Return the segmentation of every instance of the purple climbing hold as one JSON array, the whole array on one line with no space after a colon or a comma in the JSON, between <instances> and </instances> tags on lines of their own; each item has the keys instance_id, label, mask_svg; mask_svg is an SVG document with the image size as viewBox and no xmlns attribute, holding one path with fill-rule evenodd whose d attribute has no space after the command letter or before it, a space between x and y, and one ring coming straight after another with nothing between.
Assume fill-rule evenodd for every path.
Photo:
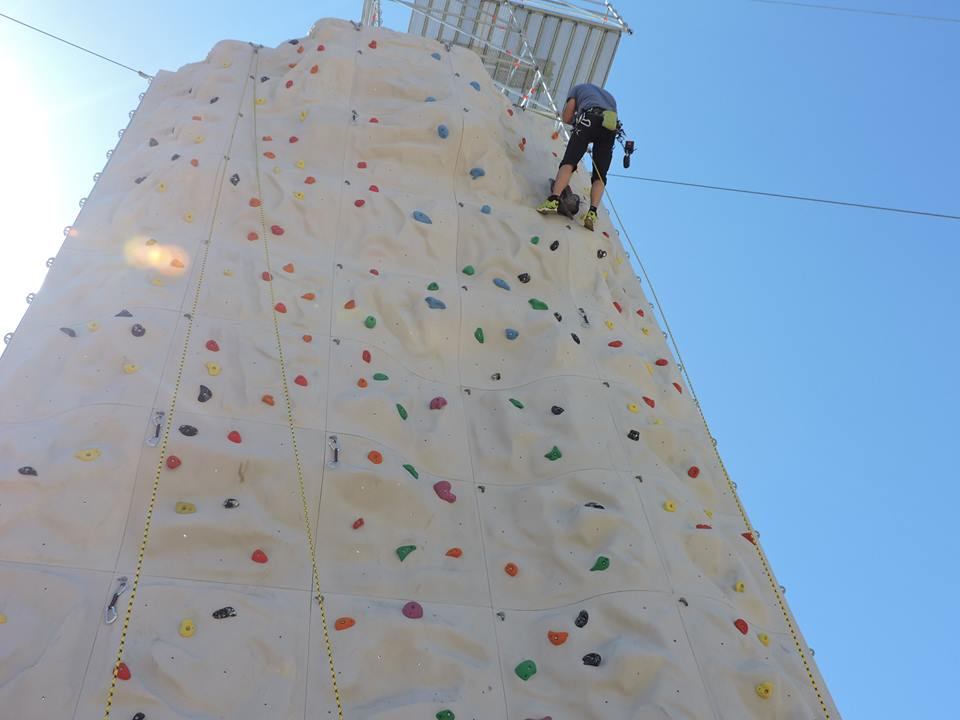
<instances>
[{"instance_id":1,"label":"purple climbing hold","mask_svg":"<svg viewBox=\"0 0 960 720\"><path fill-rule=\"evenodd\" d=\"M410 601L403 606L402 610L402 614L409 619L419 619L423 617L423 608L417 601Z\"/></svg>"},{"instance_id":2,"label":"purple climbing hold","mask_svg":"<svg viewBox=\"0 0 960 720\"><path fill-rule=\"evenodd\" d=\"M434 398L430 401L429 408L432 410L440 410L444 408L447 404L447 400L444 398L439 396Z\"/></svg>"}]
</instances>

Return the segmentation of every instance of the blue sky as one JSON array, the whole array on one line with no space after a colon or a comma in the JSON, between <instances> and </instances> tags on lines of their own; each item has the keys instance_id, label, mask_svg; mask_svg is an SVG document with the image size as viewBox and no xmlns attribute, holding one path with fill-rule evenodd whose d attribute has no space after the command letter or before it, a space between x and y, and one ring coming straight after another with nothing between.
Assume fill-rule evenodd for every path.
<instances>
[{"instance_id":1,"label":"blue sky","mask_svg":"<svg viewBox=\"0 0 960 720\"><path fill-rule=\"evenodd\" d=\"M611 193L657 287L722 454L845 719L939 718L955 681L960 497L956 459L960 383L957 379L960 251L960 222L613 179ZM637 148L631 174L960 214L960 113L956 74L960 64L960 24L772 5L744 0L632 0L618 4L636 33L624 40L609 84ZM0 332L12 331L26 307L23 296L37 289L68 225L146 85L137 76L0 19L0 71L4 75L0 193L4 258L0 266ZM152 73L199 60L225 36L273 45L305 32L319 16L359 17L360 2L277 3L169 0L163 4L10 0L0 10ZM846 0L843 5L893 12L960 17L956 0ZM405 12L387 2L387 25L405 29Z\"/></svg>"}]
</instances>

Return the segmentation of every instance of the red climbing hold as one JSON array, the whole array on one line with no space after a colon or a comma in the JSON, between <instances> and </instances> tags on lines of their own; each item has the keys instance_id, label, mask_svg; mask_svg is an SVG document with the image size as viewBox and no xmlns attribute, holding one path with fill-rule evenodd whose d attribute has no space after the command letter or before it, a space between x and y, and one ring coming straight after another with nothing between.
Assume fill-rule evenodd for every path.
<instances>
[{"instance_id":1,"label":"red climbing hold","mask_svg":"<svg viewBox=\"0 0 960 720\"><path fill-rule=\"evenodd\" d=\"M275 400L273 396L269 394L265 394L261 397L262 402L270 406L274 406Z\"/></svg>"},{"instance_id":2,"label":"red climbing hold","mask_svg":"<svg viewBox=\"0 0 960 720\"><path fill-rule=\"evenodd\" d=\"M280 236L284 234L284 230L282 226L276 225L271 225L271 232L275 235Z\"/></svg>"},{"instance_id":3,"label":"red climbing hold","mask_svg":"<svg viewBox=\"0 0 960 720\"><path fill-rule=\"evenodd\" d=\"M618 340L614 341L612 341L607 345L610 347L615 348L619 348L623 346L623 345L622 341Z\"/></svg>"},{"instance_id":4,"label":"red climbing hold","mask_svg":"<svg viewBox=\"0 0 960 720\"><path fill-rule=\"evenodd\" d=\"M311 67L309 72L312 74L316 74L319 70L319 66L315 64Z\"/></svg>"},{"instance_id":5,"label":"red climbing hold","mask_svg":"<svg viewBox=\"0 0 960 720\"><path fill-rule=\"evenodd\" d=\"M263 154L266 158L271 159L275 159L276 157L275 153L271 151L265 151Z\"/></svg>"},{"instance_id":6,"label":"red climbing hold","mask_svg":"<svg viewBox=\"0 0 960 720\"><path fill-rule=\"evenodd\" d=\"M515 577L519 572L518 566L514 563L510 562L505 565L504 568L505 573L511 577Z\"/></svg>"},{"instance_id":7,"label":"red climbing hold","mask_svg":"<svg viewBox=\"0 0 960 720\"><path fill-rule=\"evenodd\" d=\"M379 122L378 118L374 117L371 117L369 120L370 123L377 123Z\"/></svg>"},{"instance_id":8,"label":"red climbing hold","mask_svg":"<svg viewBox=\"0 0 960 720\"><path fill-rule=\"evenodd\" d=\"M288 140L289 143L294 144L292 143L297 143L299 139L297 136L290 136Z\"/></svg>"},{"instance_id":9,"label":"red climbing hold","mask_svg":"<svg viewBox=\"0 0 960 720\"><path fill-rule=\"evenodd\" d=\"M364 524L364 520L362 517L358 518L353 522L352 527L355 530L360 529Z\"/></svg>"},{"instance_id":10,"label":"red climbing hold","mask_svg":"<svg viewBox=\"0 0 960 720\"><path fill-rule=\"evenodd\" d=\"M194 158L195 159L191 159L190 164L194 167L198 167L199 163L198 159Z\"/></svg>"},{"instance_id":11,"label":"red climbing hold","mask_svg":"<svg viewBox=\"0 0 960 720\"><path fill-rule=\"evenodd\" d=\"M323 44L319 44L317 47L317 51L321 51L321 52L325 50L325 46Z\"/></svg>"},{"instance_id":12,"label":"red climbing hold","mask_svg":"<svg viewBox=\"0 0 960 720\"><path fill-rule=\"evenodd\" d=\"M314 300L316 297L315 293L309 292L302 294L300 298L310 301Z\"/></svg>"},{"instance_id":13,"label":"red climbing hold","mask_svg":"<svg viewBox=\"0 0 960 720\"><path fill-rule=\"evenodd\" d=\"M379 271L376 269L371 269L369 270L370 274L371 274L375 276L379 276Z\"/></svg>"},{"instance_id":14,"label":"red climbing hold","mask_svg":"<svg viewBox=\"0 0 960 720\"><path fill-rule=\"evenodd\" d=\"M275 311L279 313L286 313L287 309L284 303L280 302L277 302L275 306Z\"/></svg>"},{"instance_id":15,"label":"red climbing hold","mask_svg":"<svg viewBox=\"0 0 960 720\"><path fill-rule=\"evenodd\" d=\"M355 200L354 205L359 208L359 207L363 207L365 205L365 201L362 199L359 199Z\"/></svg>"},{"instance_id":16,"label":"red climbing hold","mask_svg":"<svg viewBox=\"0 0 960 720\"><path fill-rule=\"evenodd\" d=\"M305 184L313 184L317 181L316 180L313 176L307 176L304 181Z\"/></svg>"},{"instance_id":17,"label":"red climbing hold","mask_svg":"<svg viewBox=\"0 0 960 720\"><path fill-rule=\"evenodd\" d=\"M255 241L259 239L259 234L253 231L252 231L247 234L247 239L250 241Z\"/></svg>"},{"instance_id":18,"label":"red climbing hold","mask_svg":"<svg viewBox=\"0 0 960 720\"><path fill-rule=\"evenodd\" d=\"M740 618L734 621L734 625L742 634L746 635L749 629L746 621Z\"/></svg>"},{"instance_id":19,"label":"red climbing hold","mask_svg":"<svg viewBox=\"0 0 960 720\"><path fill-rule=\"evenodd\" d=\"M293 82L292 80L288 80L285 84L285 87L288 89L292 87L293 86Z\"/></svg>"},{"instance_id":20,"label":"red climbing hold","mask_svg":"<svg viewBox=\"0 0 960 720\"><path fill-rule=\"evenodd\" d=\"M752 532L745 532L740 535L753 544L756 544L756 542Z\"/></svg>"},{"instance_id":21,"label":"red climbing hold","mask_svg":"<svg viewBox=\"0 0 960 720\"><path fill-rule=\"evenodd\" d=\"M371 450L367 456L369 461L373 464L379 465L383 462L383 458L380 452L375 450Z\"/></svg>"},{"instance_id":22,"label":"red climbing hold","mask_svg":"<svg viewBox=\"0 0 960 720\"><path fill-rule=\"evenodd\" d=\"M282 268L285 272L289 273L293 273L295 270L294 264L292 263L287 263Z\"/></svg>"},{"instance_id":23,"label":"red climbing hold","mask_svg":"<svg viewBox=\"0 0 960 720\"><path fill-rule=\"evenodd\" d=\"M373 184L371 185L370 185L368 189L372 192L378 193L379 189L377 185Z\"/></svg>"},{"instance_id":24,"label":"red climbing hold","mask_svg":"<svg viewBox=\"0 0 960 720\"><path fill-rule=\"evenodd\" d=\"M707 530L712 529L712 526L708 524L701 523L696 525L696 529L698 529Z\"/></svg>"},{"instance_id":25,"label":"red climbing hold","mask_svg":"<svg viewBox=\"0 0 960 720\"><path fill-rule=\"evenodd\" d=\"M602 233L605 237L609 238L610 237L608 233L606 231L602 231Z\"/></svg>"},{"instance_id":26,"label":"red climbing hold","mask_svg":"<svg viewBox=\"0 0 960 720\"><path fill-rule=\"evenodd\" d=\"M362 360L367 363L371 363L372 356L369 350L364 350L362 353Z\"/></svg>"},{"instance_id":27,"label":"red climbing hold","mask_svg":"<svg viewBox=\"0 0 960 720\"><path fill-rule=\"evenodd\" d=\"M166 464L167 468L172 470L178 468L182 463L179 457L173 455L169 455L166 460Z\"/></svg>"},{"instance_id":28,"label":"red climbing hold","mask_svg":"<svg viewBox=\"0 0 960 720\"><path fill-rule=\"evenodd\" d=\"M368 168L367 167L367 163L364 161L359 161L357 164L357 168L362 169Z\"/></svg>"},{"instance_id":29,"label":"red climbing hold","mask_svg":"<svg viewBox=\"0 0 960 720\"><path fill-rule=\"evenodd\" d=\"M308 381L306 377L301 374L295 377L294 382L298 385L304 387L308 386Z\"/></svg>"},{"instance_id":30,"label":"red climbing hold","mask_svg":"<svg viewBox=\"0 0 960 720\"><path fill-rule=\"evenodd\" d=\"M700 469L696 466L691 466L687 472L688 476L692 478L697 478L700 473Z\"/></svg>"},{"instance_id":31,"label":"red climbing hold","mask_svg":"<svg viewBox=\"0 0 960 720\"><path fill-rule=\"evenodd\" d=\"M220 349L218 343L213 339L207 341L206 345L206 349L213 352L218 352Z\"/></svg>"},{"instance_id":32,"label":"red climbing hold","mask_svg":"<svg viewBox=\"0 0 960 720\"><path fill-rule=\"evenodd\" d=\"M376 40L372 40L367 46L371 49L376 49L377 47L377 42Z\"/></svg>"},{"instance_id":33,"label":"red climbing hold","mask_svg":"<svg viewBox=\"0 0 960 720\"><path fill-rule=\"evenodd\" d=\"M264 271L261 275L262 280L263 280L268 282L272 280L272 276L270 272Z\"/></svg>"},{"instance_id":34,"label":"red climbing hold","mask_svg":"<svg viewBox=\"0 0 960 720\"><path fill-rule=\"evenodd\" d=\"M351 299L344 304L344 309L350 310L355 309L356 305L355 301Z\"/></svg>"},{"instance_id":35,"label":"red climbing hold","mask_svg":"<svg viewBox=\"0 0 960 720\"><path fill-rule=\"evenodd\" d=\"M236 444L239 444L243 441L239 432L233 429L227 436L228 440Z\"/></svg>"},{"instance_id":36,"label":"red climbing hold","mask_svg":"<svg viewBox=\"0 0 960 720\"><path fill-rule=\"evenodd\" d=\"M255 207L260 207L262 203L261 203L260 199L254 197L249 200L249 206L252 207L257 208Z\"/></svg>"},{"instance_id":37,"label":"red climbing hold","mask_svg":"<svg viewBox=\"0 0 960 720\"><path fill-rule=\"evenodd\" d=\"M252 553L251 558L252 561L260 564L264 564L268 562L268 556L263 550L258 548Z\"/></svg>"},{"instance_id":38,"label":"red climbing hold","mask_svg":"<svg viewBox=\"0 0 960 720\"><path fill-rule=\"evenodd\" d=\"M677 392L682 394L683 391L681 385L675 382L673 383L672 383Z\"/></svg>"},{"instance_id":39,"label":"red climbing hold","mask_svg":"<svg viewBox=\"0 0 960 720\"><path fill-rule=\"evenodd\" d=\"M651 398L644 396L643 395L643 400L649 407L654 408L655 406L655 401Z\"/></svg>"},{"instance_id":40,"label":"red climbing hold","mask_svg":"<svg viewBox=\"0 0 960 720\"><path fill-rule=\"evenodd\" d=\"M114 676L118 679L125 681L131 679L131 672L128 667L124 662L119 662L115 668Z\"/></svg>"},{"instance_id":41,"label":"red climbing hold","mask_svg":"<svg viewBox=\"0 0 960 720\"><path fill-rule=\"evenodd\" d=\"M369 387L368 386L368 381L364 378L360 378L357 382L358 387L363 388Z\"/></svg>"},{"instance_id":42,"label":"red climbing hold","mask_svg":"<svg viewBox=\"0 0 960 720\"><path fill-rule=\"evenodd\" d=\"M462 555L462 549L458 547L451 547L445 554L446 556L456 558L460 558Z\"/></svg>"},{"instance_id":43,"label":"red climbing hold","mask_svg":"<svg viewBox=\"0 0 960 720\"><path fill-rule=\"evenodd\" d=\"M613 304L618 313L622 313L622 307L617 301L613 301Z\"/></svg>"},{"instance_id":44,"label":"red climbing hold","mask_svg":"<svg viewBox=\"0 0 960 720\"><path fill-rule=\"evenodd\" d=\"M272 136L268 135L264 135L266 136L262 136L261 140L266 142L267 141L271 141L273 140Z\"/></svg>"},{"instance_id":45,"label":"red climbing hold","mask_svg":"<svg viewBox=\"0 0 960 720\"><path fill-rule=\"evenodd\" d=\"M458 497L452 492L452 486L450 482L446 480L440 480L433 485L433 488L437 496L441 499L449 503L454 503Z\"/></svg>"},{"instance_id":46,"label":"red climbing hold","mask_svg":"<svg viewBox=\"0 0 960 720\"><path fill-rule=\"evenodd\" d=\"M511 108L507 108L507 113L509 116L513 116L513 111Z\"/></svg>"},{"instance_id":47,"label":"red climbing hold","mask_svg":"<svg viewBox=\"0 0 960 720\"><path fill-rule=\"evenodd\" d=\"M655 364L658 366L667 366L668 364L668 360L662 358L655 360Z\"/></svg>"},{"instance_id":48,"label":"red climbing hold","mask_svg":"<svg viewBox=\"0 0 960 720\"><path fill-rule=\"evenodd\" d=\"M645 317L645 314L643 309L637 309L636 314L642 318Z\"/></svg>"},{"instance_id":49,"label":"red climbing hold","mask_svg":"<svg viewBox=\"0 0 960 720\"><path fill-rule=\"evenodd\" d=\"M559 646L564 644L568 638L568 632L560 631L548 631L548 638L551 643L556 646Z\"/></svg>"},{"instance_id":50,"label":"red climbing hold","mask_svg":"<svg viewBox=\"0 0 960 720\"><path fill-rule=\"evenodd\" d=\"M350 628L355 625L355 619L348 617L341 617L336 620L334 624L335 631L342 631Z\"/></svg>"}]
</instances>

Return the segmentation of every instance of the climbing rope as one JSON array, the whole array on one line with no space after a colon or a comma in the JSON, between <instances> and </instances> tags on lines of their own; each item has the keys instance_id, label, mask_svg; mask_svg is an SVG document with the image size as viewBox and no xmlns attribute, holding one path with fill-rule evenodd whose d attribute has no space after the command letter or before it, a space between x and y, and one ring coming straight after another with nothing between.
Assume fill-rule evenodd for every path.
<instances>
[{"instance_id":1,"label":"climbing rope","mask_svg":"<svg viewBox=\"0 0 960 720\"><path fill-rule=\"evenodd\" d=\"M216 194L210 223L199 265L197 281L187 322L186 331L173 390L168 410L157 463L138 553L138 558L122 627L120 640L114 663L112 678L105 705L103 720L109 720L119 672L121 666L150 535L151 524L160 486L171 429L189 349L191 336L205 276L205 270L217 217L219 212L223 186L226 179L227 160L233 145L240 116L239 111L235 118L226 152L217 174ZM249 78L244 81L241 101L245 94ZM247 76L253 65L252 57Z\"/></svg>"},{"instance_id":2,"label":"climbing rope","mask_svg":"<svg viewBox=\"0 0 960 720\"><path fill-rule=\"evenodd\" d=\"M676 356L679 369L685 380L706 432L711 441L716 457L759 559L763 570L768 579L777 603L789 631L826 720L830 720L831 716L824 697L803 649L798 631L788 612L780 587L775 580L768 560L759 543L759 534L754 530L741 501L735 484L732 480L720 455L716 442L710 429L678 345L654 286L616 208L609 190L605 189L606 198L616 218L621 232L626 239L653 297L654 302Z\"/></svg>"},{"instance_id":3,"label":"climbing rope","mask_svg":"<svg viewBox=\"0 0 960 720\"><path fill-rule=\"evenodd\" d=\"M321 593L320 580L316 557L316 546L310 522L310 512L306 494L303 468L297 442L291 398L288 385L285 359L281 337L273 283L272 279L267 285L269 289L275 340L279 361L282 389L284 397L288 424L302 505L304 523L312 569L312 583L316 599L320 608L323 636L334 697L337 706L338 720L344 720L344 710L336 675L332 644L329 633L324 596ZM253 136L257 190L257 197L262 200L262 191L260 167L259 134L257 129L258 107L255 90L253 96ZM270 257L267 226L262 202L258 205L267 275L272 278L273 274ZM256 68L254 77L259 77L259 50L263 46L259 46L253 50L256 57Z\"/></svg>"}]
</instances>

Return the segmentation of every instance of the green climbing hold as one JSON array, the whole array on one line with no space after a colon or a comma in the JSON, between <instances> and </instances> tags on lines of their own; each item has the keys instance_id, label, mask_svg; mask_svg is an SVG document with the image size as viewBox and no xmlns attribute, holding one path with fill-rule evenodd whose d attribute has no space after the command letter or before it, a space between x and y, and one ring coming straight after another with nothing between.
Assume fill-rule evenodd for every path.
<instances>
[{"instance_id":1,"label":"green climbing hold","mask_svg":"<svg viewBox=\"0 0 960 720\"><path fill-rule=\"evenodd\" d=\"M436 713L435 717L439 720L455 720L455 715L450 709L446 709Z\"/></svg>"},{"instance_id":2,"label":"green climbing hold","mask_svg":"<svg viewBox=\"0 0 960 720\"><path fill-rule=\"evenodd\" d=\"M386 374L377 372L373 375L373 379L377 381L385 381L389 379L389 378Z\"/></svg>"},{"instance_id":3,"label":"green climbing hold","mask_svg":"<svg viewBox=\"0 0 960 720\"><path fill-rule=\"evenodd\" d=\"M401 562L411 553L418 548L414 545L404 545L397 547L395 551L397 555Z\"/></svg>"},{"instance_id":4,"label":"green climbing hold","mask_svg":"<svg viewBox=\"0 0 960 720\"><path fill-rule=\"evenodd\" d=\"M407 420L408 414L405 408L401 404L397 403L396 406L398 413L403 420Z\"/></svg>"},{"instance_id":5,"label":"green climbing hold","mask_svg":"<svg viewBox=\"0 0 960 720\"><path fill-rule=\"evenodd\" d=\"M531 244L537 245L540 241L540 237L538 236L532 236L530 240Z\"/></svg>"},{"instance_id":6,"label":"green climbing hold","mask_svg":"<svg viewBox=\"0 0 960 720\"><path fill-rule=\"evenodd\" d=\"M547 303L535 298L528 300L531 307L536 310L547 310L548 308Z\"/></svg>"},{"instance_id":7,"label":"green climbing hold","mask_svg":"<svg viewBox=\"0 0 960 720\"><path fill-rule=\"evenodd\" d=\"M555 446L543 457L549 460L554 461L562 457L561 451Z\"/></svg>"},{"instance_id":8,"label":"green climbing hold","mask_svg":"<svg viewBox=\"0 0 960 720\"><path fill-rule=\"evenodd\" d=\"M413 465L409 464L404 464L403 467L407 470L410 475L416 479L419 479L419 473Z\"/></svg>"},{"instance_id":9,"label":"green climbing hold","mask_svg":"<svg viewBox=\"0 0 960 720\"><path fill-rule=\"evenodd\" d=\"M430 291L438 291L439 289L439 285L435 282L431 282L426 288Z\"/></svg>"},{"instance_id":10,"label":"green climbing hold","mask_svg":"<svg viewBox=\"0 0 960 720\"><path fill-rule=\"evenodd\" d=\"M476 272L474 267L472 265L468 265L463 268L462 272L467 275L469 276L473 276Z\"/></svg>"},{"instance_id":11,"label":"green climbing hold","mask_svg":"<svg viewBox=\"0 0 960 720\"><path fill-rule=\"evenodd\" d=\"M596 560L594 564L590 569L592 571L603 571L607 570L610 566L610 559L605 556L599 556Z\"/></svg>"},{"instance_id":12,"label":"green climbing hold","mask_svg":"<svg viewBox=\"0 0 960 720\"><path fill-rule=\"evenodd\" d=\"M530 660L524 660L516 666L515 673L524 681L528 681L531 677L537 673L537 667L534 661Z\"/></svg>"},{"instance_id":13,"label":"green climbing hold","mask_svg":"<svg viewBox=\"0 0 960 720\"><path fill-rule=\"evenodd\" d=\"M484 334L482 328L477 328L474 333L474 336L477 341L482 344L484 343Z\"/></svg>"},{"instance_id":14,"label":"green climbing hold","mask_svg":"<svg viewBox=\"0 0 960 720\"><path fill-rule=\"evenodd\" d=\"M509 402L515 407L519 409L524 409L524 404L520 401L516 399L510 397Z\"/></svg>"},{"instance_id":15,"label":"green climbing hold","mask_svg":"<svg viewBox=\"0 0 960 720\"><path fill-rule=\"evenodd\" d=\"M371 316L367 316L364 321L364 325L368 328L371 329L375 327L377 322L375 317Z\"/></svg>"}]
</instances>

